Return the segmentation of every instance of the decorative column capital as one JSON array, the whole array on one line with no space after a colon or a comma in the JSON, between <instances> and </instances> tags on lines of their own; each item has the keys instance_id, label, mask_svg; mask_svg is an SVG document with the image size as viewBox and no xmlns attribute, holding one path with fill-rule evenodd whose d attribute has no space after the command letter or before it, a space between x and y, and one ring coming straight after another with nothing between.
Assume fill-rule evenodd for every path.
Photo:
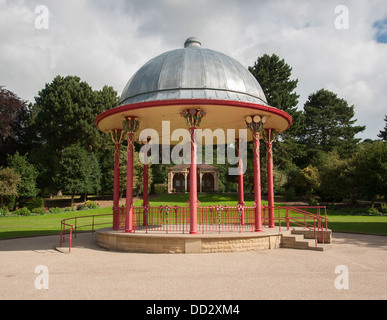
<instances>
[{"instance_id":1,"label":"decorative column capital","mask_svg":"<svg viewBox=\"0 0 387 320\"><path fill-rule=\"evenodd\" d=\"M134 133L138 131L140 122L138 118L136 117L126 117L124 121L123 122L123 130L128 133Z\"/></svg>"},{"instance_id":2,"label":"decorative column capital","mask_svg":"<svg viewBox=\"0 0 387 320\"><path fill-rule=\"evenodd\" d=\"M273 143L276 138L278 134L276 130L271 128L269 129L265 129L263 132L263 139L266 143L271 144Z\"/></svg>"},{"instance_id":3,"label":"decorative column capital","mask_svg":"<svg viewBox=\"0 0 387 320\"><path fill-rule=\"evenodd\" d=\"M114 129L109 132L110 135L114 144L121 144L122 141L124 136L124 131L120 129Z\"/></svg>"},{"instance_id":4,"label":"decorative column capital","mask_svg":"<svg viewBox=\"0 0 387 320\"><path fill-rule=\"evenodd\" d=\"M268 117L264 116L254 115L256 116L247 116L245 119L246 124L248 129L254 134L255 133L260 133L264 131L264 125L266 122Z\"/></svg>"},{"instance_id":5,"label":"decorative column capital","mask_svg":"<svg viewBox=\"0 0 387 320\"><path fill-rule=\"evenodd\" d=\"M201 121L204 116L206 116L206 112L203 110L199 109L191 108L192 109L184 110L180 113L182 117L186 119L186 123L189 128L198 128L200 125Z\"/></svg>"}]
</instances>

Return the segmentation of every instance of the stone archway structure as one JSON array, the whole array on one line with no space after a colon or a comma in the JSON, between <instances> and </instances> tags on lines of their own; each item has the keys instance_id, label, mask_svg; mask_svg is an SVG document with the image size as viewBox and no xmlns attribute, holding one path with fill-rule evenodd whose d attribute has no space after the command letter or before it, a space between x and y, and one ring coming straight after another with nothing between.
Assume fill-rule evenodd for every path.
<instances>
[{"instance_id":1,"label":"stone archway structure","mask_svg":"<svg viewBox=\"0 0 387 320\"><path fill-rule=\"evenodd\" d=\"M175 166L168 169L168 193L175 193L180 192L185 193L190 192L190 165L181 164L176 166ZM197 164L197 189L199 193L206 192L219 192L219 168L206 164Z\"/></svg>"}]
</instances>

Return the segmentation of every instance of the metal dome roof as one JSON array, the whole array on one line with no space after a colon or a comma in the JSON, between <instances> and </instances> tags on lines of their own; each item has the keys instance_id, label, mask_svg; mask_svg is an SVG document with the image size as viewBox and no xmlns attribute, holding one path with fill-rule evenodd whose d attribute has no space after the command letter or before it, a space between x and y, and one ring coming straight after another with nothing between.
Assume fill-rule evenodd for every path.
<instances>
[{"instance_id":1,"label":"metal dome roof","mask_svg":"<svg viewBox=\"0 0 387 320\"><path fill-rule=\"evenodd\" d=\"M120 106L129 104L154 101L181 99L212 99L254 103L267 106L267 101L262 89L256 79L244 66L234 59L220 52L201 47L201 42L196 38L192 37L187 39L183 48L166 52L154 58L145 64L129 81L123 91L120 101Z\"/></svg>"},{"instance_id":2,"label":"metal dome roof","mask_svg":"<svg viewBox=\"0 0 387 320\"><path fill-rule=\"evenodd\" d=\"M137 117L140 121L138 133L145 129L151 129L157 132L163 144L176 144L180 142L171 138L170 133L187 126L181 115L182 111L188 108L197 108L202 110L207 114L201 126L209 131L234 129L238 139L240 129L246 130L245 117L250 116L264 116L268 119L264 125L265 129L274 129L278 132L282 132L288 129L292 122L291 116L279 109L268 105L264 94L259 84L251 73L237 61L222 53L201 47L201 42L196 38L192 37L187 39L183 48L166 52L149 61L130 79L123 92L118 106L104 112L96 117L95 124L100 130L106 133L123 128L123 120L127 117ZM163 123L168 123L169 130L163 130ZM252 141L252 133L248 130L248 140ZM213 144L215 140L205 141L205 144Z\"/></svg>"}]
</instances>

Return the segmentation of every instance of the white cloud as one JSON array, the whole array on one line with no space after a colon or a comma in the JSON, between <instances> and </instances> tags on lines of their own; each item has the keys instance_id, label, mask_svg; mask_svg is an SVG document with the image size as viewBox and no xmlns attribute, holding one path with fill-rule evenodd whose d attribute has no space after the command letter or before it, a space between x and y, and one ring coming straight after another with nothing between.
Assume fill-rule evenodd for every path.
<instances>
[{"instance_id":1,"label":"white cloud","mask_svg":"<svg viewBox=\"0 0 387 320\"><path fill-rule=\"evenodd\" d=\"M387 44L377 43L375 37L377 31L374 27L375 21L384 21L387 17L387 4L385 0L365 1L312 1L288 0L264 1L248 0L244 1L222 0L207 1L203 0L189 1L163 0L142 1L74 0L62 1L46 0L45 5L50 9L50 30L36 30L34 26L35 8L41 2L34 0L0 0L0 83L23 98L32 101L40 90L57 75L77 75L98 90L105 84L111 85L120 93L132 74L148 60L165 51L181 47L188 36L197 36L202 40L203 46L229 54L246 66L253 65L257 58L265 53L276 53L293 67L293 76L299 79L300 108L305 102L308 95L322 88L330 89L354 105L358 123L367 125L367 132L360 137L376 138L378 131L384 127L384 115L386 111L387 92L385 88L387 81L386 68ZM349 10L349 30L337 30L334 26L336 15L334 11L338 4L347 5Z\"/></svg>"}]
</instances>

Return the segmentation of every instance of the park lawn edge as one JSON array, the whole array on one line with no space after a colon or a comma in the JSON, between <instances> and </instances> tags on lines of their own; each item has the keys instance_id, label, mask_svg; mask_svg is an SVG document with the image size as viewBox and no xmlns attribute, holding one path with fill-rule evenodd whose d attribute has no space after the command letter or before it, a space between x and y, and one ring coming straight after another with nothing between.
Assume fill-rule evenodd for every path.
<instances>
[{"instance_id":1,"label":"park lawn edge","mask_svg":"<svg viewBox=\"0 0 387 320\"><path fill-rule=\"evenodd\" d=\"M76 217L97 215L112 214L112 207L105 208L101 208L82 211L69 212L65 212L57 214L38 216L18 217L0 217L0 240L51 235L60 235L61 220ZM328 227L334 232L339 232L365 234L387 236L387 216L359 216L344 214L337 214L328 210ZM199 202L201 199L201 206L216 205L220 203L223 205L236 206L237 202L234 195L203 194L205 195L199 195ZM172 206L179 205L189 206L185 201L189 199L189 195L179 195L177 198L175 194L171 200L170 195L161 195L151 201L151 205L156 207L168 204ZM246 197L246 205L252 205L253 201L252 197ZM142 206L142 200L139 200L134 203L135 206ZM106 226L111 225L111 222L106 222ZM264 200L262 204L268 204ZM284 204L275 204L279 206ZM108 217L103 219L109 219Z\"/></svg>"}]
</instances>

